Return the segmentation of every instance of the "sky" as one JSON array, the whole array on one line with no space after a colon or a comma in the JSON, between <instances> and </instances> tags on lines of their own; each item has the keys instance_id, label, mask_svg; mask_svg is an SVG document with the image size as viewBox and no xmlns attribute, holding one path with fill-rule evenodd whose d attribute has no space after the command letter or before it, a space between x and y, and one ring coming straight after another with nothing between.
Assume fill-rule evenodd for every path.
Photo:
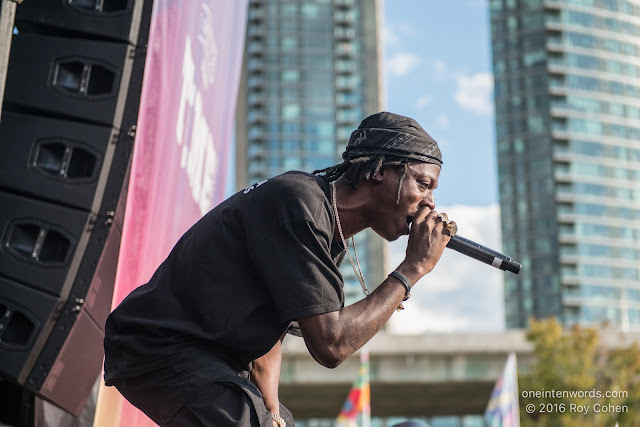
<instances>
[{"instance_id":1,"label":"sky","mask_svg":"<svg viewBox=\"0 0 640 427\"><path fill-rule=\"evenodd\" d=\"M415 118L439 144L444 162L435 196L437 210L445 212L458 223L458 234L501 252L495 141L489 17L486 0L384 0L382 18L384 94L383 109ZM405 303L405 310L392 316L390 330L396 333L447 332L479 332L500 331L504 329L503 278L506 273L447 249L434 270L418 282L412 291L412 298ZM406 247L406 237L390 244L391 257L389 266L392 270L403 260Z\"/></svg>"}]
</instances>

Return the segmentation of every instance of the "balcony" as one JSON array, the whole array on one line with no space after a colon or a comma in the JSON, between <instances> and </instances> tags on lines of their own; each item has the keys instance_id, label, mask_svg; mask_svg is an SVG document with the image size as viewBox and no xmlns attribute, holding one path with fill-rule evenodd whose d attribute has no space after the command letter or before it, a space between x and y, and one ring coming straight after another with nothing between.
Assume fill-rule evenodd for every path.
<instances>
[{"instance_id":1,"label":"balcony","mask_svg":"<svg viewBox=\"0 0 640 427\"><path fill-rule=\"evenodd\" d=\"M255 22L264 19L265 15L265 10L262 8L257 7L253 7L249 9L248 13L248 17L249 21L253 21Z\"/></svg>"},{"instance_id":2,"label":"balcony","mask_svg":"<svg viewBox=\"0 0 640 427\"><path fill-rule=\"evenodd\" d=\"M259 76L253 76L248 79L247 85L251 90L262 88L264 85L264 80L262 76L258 77Z\"/></svg>"},{"instance_id":3,"label":"balcony","mask_svg":"<svg viewBox=\"0 0 640 427\"><path fill-rule=\"evenodd\" d=\"M346 42L352 42L355 38L355 31L353 28L345 27L337 27L334 31L334 36L336 40Z\"/></svg>"},{"instance_id":4,"label":"balcony","mask_svg":"<svg viewBox=\"0 0 640 427\"><path fill-rule=\"evenodd\" d=\"M258 71L262 71L264 69L264 65L263 61L253 58L255 59L252 59L248 62L247 69L252 72Z\"/></svg>"},{"instance_id":5,"label":"balcony","mask_svg":"<svg viewBox=\"0 0 640 427\"><path fill-rule=\"evenodd\" d=\"M266 116L264 113L260 112L253 111L249 113L248 118L248 122L250 125L254 125L263 124L266 122Z\"/></svg>"},{"instance_id":6,"label":"balcony","mask_svg":"<svg viewBox=\"0 0 640 427\"><path fill-rule=\"evenodd\" d=\"M248 138L255 141L264 140L265 136L265 134L264 129L260 126L255 126L250 128L248 134Z\"/></svg>"},{"instance_id":7,"label":"balcony","mask_svg":"<svg viewBox=\"0 0 640 427\"><path fill-rule=\"evenodd\" d=\"M248 104L253 107L264 105L266 101L265 98L264 94L261 92L257 93L253 92L255 93L251 93L248 97Z\"/></svg>"},{"instance_id":8,"label":"balcony","mask_svg":"<svg viewBox=\"0 0 640 427\"><path fill-rule=\"evenodd\" d=\"M561 280L560 281L562 285L576 285L580 284L580 280L578 275L575 273L571 273L567 274L563 272L559 275L561 276Z\"/></svg>"},{"instance_id":9,"label":"balcony","mask_svg":"<svg viewBox=\"0 0 640 427\"><path fill-rule=\"evenodd\" d=\"M566 107L566 103L563 107L563 105L552 105L550 111L552 117L561 118L565 118L569 115L567 114L571 111Z\"/></svg>"},{"instance_id":10,"label":"balcony","mask_svg":"<svg viewBox=\"0 0 640 427\"><path fill-rule=\"evenodd\" d=\"M354 7L355 2L353 1L355 0L334 0L334 2L333 2L335 6L343 8L347 8Z\"/></svg>"},{"instance_id":11,"label":"balcony","mask_svg":"<svg viewBox=\"0 0 640 427\"><path fill-rule=\"evenodd\" d=\"M351 25L355 23L355 13L348 11L350 12L341 11L337 11L334 15L334 23L335 23L339 25Z\"/></svg>"},{"instance_id":12,"label":"balcony","mask_svg":"<svg viewBox=\"0 0 640 427\"><path fill-rule=\"evenodd\" d=\"M350 62L341 61L337 61L335 65L335 69L336 73L341 74L351 74L355 73L356 69L356 65L355 62L349 61Z\"/></svg>"},{"instance_id":13,"label":"balcony","mask_svg":"<svg viewBox=\"0 0 640 427\"><path fill-rule=\"evenodd\" d=\"M571 295L572 296L563 296L562 302L563 306L568 307L577 307L581 306L582 302L581 298L579 296L575 296Z\"/></svg>"},{"instance_id":14,"label":"balcony","mask_svg":"<svg viewBox=\"0 0 640 427\"><path fill-rule=\"evenodd\" d=\"M248 49L248 53L254 55L262 55L265 49L262 43L254 41L249 44Z\"/></svg>"},{"instance_id":15,"label":"balcony","mask_svg":"<svg viewBox=\"0 0 640 427\"><path fill-rule=\"evenodd\" d=\"M548 68L547 66L549 73L551 73L557 75L564 75L568 74L568 68L565 62L562 60L550 58L548 64Z\"/></svg>"},{"instance_id":16,"label":"balcony","mask_svg":"<svg viewBox=\"0 0 640 427\"><path fill-rule=\"evenodd\" d=\"M560 128L553 128L551 134L553 139L560 140L568 140L569 138L569 133L566 129L566 126L564 129Z\"/></svg>"},{"instance_id":17,"label":"balcony","mask_svg":"<svg viewBox=\"0 0 640 427\"><path fill-rule=\"evenodd\" d=\"M561 32L548 32L546 39L546 45L547 51L551 51L555 52L562 51L564 46L564 40Z\"/></svg>"},{"instance_id":18,"label":"balcony","mask_svg":"<svg viewBox=\"0 0 640 427\"><path fill-rule=\"evenodd\" d=\"M259 161L265 159L267 155L267 151L263 148L262 144L253 144L249 147L248 152L248 156L251 161L255 160Z\"/></svg>"},{"instance_id":19,"label":"balcony","mask_svg":"<svg viewBox=\"0 0 640 427\"><path fill-rule=\"evenodd\" d=\"M338 92L351 92L355 90L355 88L354 84L349 81L345 79L337 79L335 83L335 87Z\"/></svg>"},{"instance_id":20,"label":"balcony","mask_svg":"<svg viewBox=\"0 0 640 427\"><path fill-rule=\"evenodd\" d=\"M351 94L340 93L336 94L336 105L340 108L344 109L348 109L354 107L356 104L354 96Z\"/></svg>"},{"instance_id":21,"label":"balcony","mask_svg":"<svg viewBox=\"0 0 640 427\"><path fill-rule=\"evenodd\" d=\"M250 176L254 177L254 180L259 180L263 179L268 176L268 169L264 163L265 162L258 162L254 163L254 162L250 160L250 164L248 170Z\"/></svg>"},{"instance_id":22,"label":"balcony","mask_svg":"<svg viewBox=\"0 0 640 427\"><path fill-rule=\"evenodd\" d=\"M560 259L561 264L573 264L573 265L577 264L578 260L578 257L575 255L562 255L561 254Z\"/></svg>"},{"instance_id":23,"label":"balcony","mask_svg":"<svg viewBox=\"0 0 640 427\"><path fill-rule=\"evenodd\" d=\"M351 44L342 42L344 43L341 43L337 44L336 49L336 55L339 57L352 57L354 53L353 51L353 47Z\"/></svg>"},{"instance_id":24,"label":"balcony","mask_svg":"<svg viewBox=\"0 0 640 427\"><path fill-rule=\"evenodd\" d=\"M559 151L554 151L553 155L553 159L554 161L563 162L568 162L572 161L573 155L567 151L563 152Z\"/></svg>"},{"instance_id":25,"label":"balcony","mask_svg":"<svg viewBox=\"0 0 640 427\"><path fill-rule=\"evenodd\" d=\"M564 83L552 83L549 88L549 92L551 95L564 96L567 94L567 89L564 85Z\"/></svg>"},{"instance_id":26,"label":"balcony","mask_svg":"<svg viewBox=\"0 0 640 427\"><path fill-rule=\"evenodd\" d=\"M254 26L249 26L247 33L248 37L251 38L261 38L265 36L265 30L263 26L261 25L252 25Z\"/></svg>"},{"instance_id":27,"label":"balcony","mask_svg":"<svg viewBox=\"0 0 640 427\"><path fill-rule=\"evenodd\" d=\"M557 218L559 222L570 223L575 223L576 219L576 214L572 213L561 213L559 214L558 214Z\"/></svg>"},{"instance_id":28,"label":"balcony","mask_svg":"<svg viewBox=\"0 0 640 427\"><path fill-rule=\"evenodd\" d=\"M336 113L336 121L338 125L342 127L353 128L357 127L359 119L359 115L357 115L356 111L350 110L338 110Z\"/></svg>"},{"instance_id":29,"label":"balcony","mask_svg":"<svg viewBox=\"0 0 640 427\"><path fill-rule=\"evenodd\" d=\"M570 244L576 244L577 240L576 236L572 233L564 232L565 233L560 233L558 237L558 241L561 243Z\"/></svg>"},{"instance_id":30,"label":"balcony","mask_svg":"<svg viewBox=\"0 0 640 427\"><path fill-rule=\"evenodd\" d=\"M545 27L547 30L551 30L560 31L563 23L560 14L546 14L545 19Z\"/></svg>"},{"instance_id":31,"label":"balcony","mask_svg":"<svg viewBox=\"0 0 640 427\"><path fill-rule=\"evenodd\" d=\"M560 10L563 6L562 7L562 2L555 0L546 0L542 3L545 9L554 10Z\"/></svg>"},{"instance_id":32,"label":"balcony","mask_svg":"<svg viewBox=\"0 0 640 427\"><path fill-rule=\"evenodd\" d=\"M556 171L554 174L554 178L556 182L561 183L571 183L573 182L573 178L570 173L566 172L562 172Z\"/></svg>"}]
</instances>

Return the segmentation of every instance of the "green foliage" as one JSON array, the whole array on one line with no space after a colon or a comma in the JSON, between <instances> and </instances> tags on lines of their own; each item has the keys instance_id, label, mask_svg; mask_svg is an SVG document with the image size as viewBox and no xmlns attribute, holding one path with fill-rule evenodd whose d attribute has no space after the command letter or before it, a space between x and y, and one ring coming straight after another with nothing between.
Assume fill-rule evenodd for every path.
<instances>
[{"instance_id":1,"label":"green foliage","mask_svg":"<svg viewBox=\"0 0 640 427\"><path fill-rule=\"evenodd\" d=\"M627 348L609 349L599 345L599 332L592 328L574 327L566 331L554 318L544 320L531 319L527 338L534 346L534 361L527 373L519 376L521 426L532 426L613 426L618 422L620 427L640 426L640 353L637 343ZM615 392L612 396L606 392Z\"/></svg>"}]
</instances>

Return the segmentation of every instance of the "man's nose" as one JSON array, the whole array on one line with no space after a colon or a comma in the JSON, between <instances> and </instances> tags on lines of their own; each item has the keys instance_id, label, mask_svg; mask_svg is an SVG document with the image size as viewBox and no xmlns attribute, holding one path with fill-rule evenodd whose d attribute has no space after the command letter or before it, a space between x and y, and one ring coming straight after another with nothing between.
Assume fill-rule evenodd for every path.
<instances>
[{"instance_id":1,"label":"man's nose","mask_svg":"<svg viewBox=\"0 0 640 427\"><path fill-rule=\"evenodd\" d=\"M421 206L427 206L432 210L436 209L435 208L435 201L434 197L433 192L429 192L427 196L425 196L421 202Z\"/></svg>"}]
</instances>

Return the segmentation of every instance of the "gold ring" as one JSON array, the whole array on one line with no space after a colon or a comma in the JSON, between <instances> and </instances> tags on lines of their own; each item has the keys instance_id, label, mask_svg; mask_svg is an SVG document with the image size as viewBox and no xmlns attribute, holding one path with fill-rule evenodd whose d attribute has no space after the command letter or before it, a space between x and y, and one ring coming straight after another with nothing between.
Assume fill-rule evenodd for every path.
<instances>
[{"instance_id":1,"label":"gold ring","mask_svg":"<svg viewBox=\"0 0 640 427\"><path fill-rule=\"evenodd\" d=\"M456 224L451 222L450 222L446 224L446 227L451 237L455 236L457 232L458 229Z\"/></svg>"},{"instance_id":2,"label":"gold ring","mask_svg":"<svg viewBox=\"0 0 640 427\"><path fill-rule=\"evenodd\" d=\"M449 223L448 215L446 213L442 212L443 213L439 213L438 216L443 222L448 223Z\"/></svg>"}]
</instances>

